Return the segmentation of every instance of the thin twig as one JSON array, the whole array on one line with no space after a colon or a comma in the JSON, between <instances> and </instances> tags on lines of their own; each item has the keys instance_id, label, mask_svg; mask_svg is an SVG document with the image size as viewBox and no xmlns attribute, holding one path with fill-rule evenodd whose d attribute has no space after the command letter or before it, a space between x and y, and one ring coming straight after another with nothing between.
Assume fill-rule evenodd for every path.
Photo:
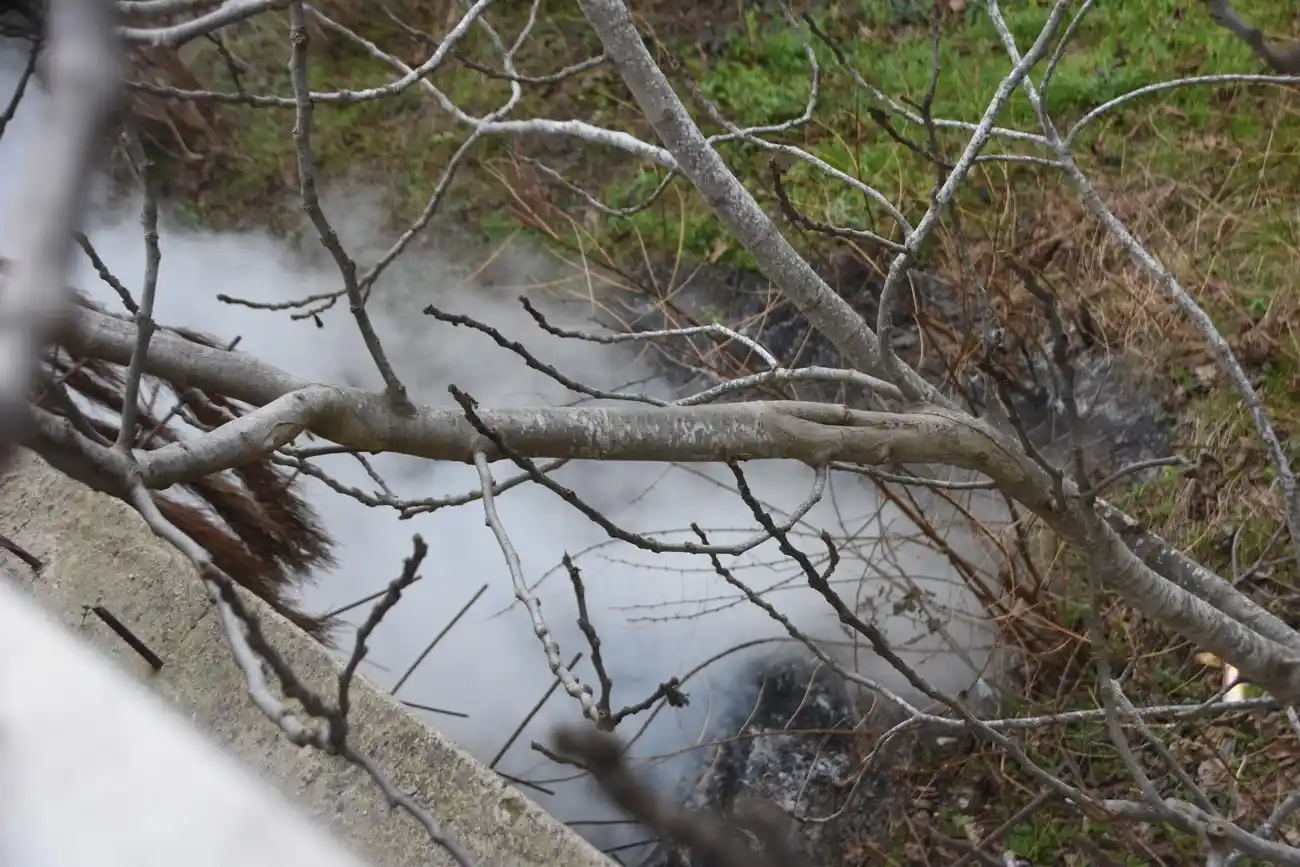
<instances>
[{"instance_id":1,"label":"thin twig","mask_svg":"<svg viewBox=\"0 0 1300 867\"><path fill-rule=\"evenodd\" d=\"M394 696L414 673L428 655L442 639L460 620L481 597L487 590L489 585L484 584L479 589L456 613L448 623L440 630L401 676L390 691Z\"/></svg>"}]
</instances>

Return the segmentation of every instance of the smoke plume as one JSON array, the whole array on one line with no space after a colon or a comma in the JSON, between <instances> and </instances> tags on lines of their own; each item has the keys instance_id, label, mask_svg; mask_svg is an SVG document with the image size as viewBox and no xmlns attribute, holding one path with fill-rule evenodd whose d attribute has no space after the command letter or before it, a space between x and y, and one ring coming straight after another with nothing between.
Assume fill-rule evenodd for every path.
<instances>
[{"instance_id":1,"label":"smoke plume","mask_svg":"<svg viewBox=\"0 0 1300 867\"><path fill-rule=\"evenodd\" d=\"M599 691L561 555L569 553L582 571L589 609L614 687L614 708L640 701L663 682L721 656L684 685L690 705L662 710L636 745L635 756L683 755L657 767L663 784L672 785L704 752L687 749L711 736L710 726L734 712L740 677L765 654L798 651L790 641L770 641L727 656L724 652L746 643L787 637L784 628L722 581L702 556L652 554L609 538L603 530L547 490L525 483L500 496L499 512L566 662L581 650L576 675ZM310 498L338 543L338 566L308 590L308 608L327 611L373 593L397 575L416 532L431 546L423 576L374 635L365 677L389 689L483 584L487 590L401 687L400 698L466 715L417 714L484 761L492 761L554 680L526 612L515 601L507 568L478 501L401 521L391 510L368 508L309 479ZM597 387L674 396L646 354L630 348L548 337L524 312L516 298L527 293L555 324L595 331L591 306L560 297L586 294L587 281L527 247L473 250L462 239L434 239L400 259L378 283L370 309L391 361L418 403L447 405L452 383L487 406L562 404L581 399L475 331L442 323L420 312L429 305L484 321L575 379ZM238 349L313 381L378 389L382 385L344 302L311 321L219 302L220 294L273 303L337 290L341 280L314 236L297 245L262 232L214 233L185 229L173 218L180 203L165 203L156 320L240 340ZM810 511L793 537L811 554L820 554L822 529L845 544L836 589L882 627L909 660L943 689L963 689L986 660L984 628L967 616L972 607L946 558L914 540L915 530L868 482L846 475L832 477L824 499ZM747 538L759 531L725 467L577 463L561 469L556 478L625 529L682 542L695 521L717 542ZM846 664L899 690L902 681L844 632L833 613L770 542L739 558L725 558L736 574ZM85 231L111 270L137 290L145 259L136 198L110 196L105 183ZM363 266L394 240L373 228L387 224L379 195L337 181L325 202L326 212ZM570 776L528 746L579 715L578 703L557 689L496 765L511 776L536 781ZM473 467L378 455L372 463L399 496L436 497L478 488ZM33 87L0 142L0 221L6 238L18 219L15 190L41 121L40 92ZM753 491L781 517L807 498L815 477L809 467L762 461L745 465ZM554 796L524 790L563 820L598 819L610 815L586 784L548 783ZM320 464L342 482L369 491L376 487L355 459L337 456ZM122 307L83 257L76 285L112 311ZM9 94L24 58L16 51L1 56L0 93ZM582 830L601 846L626 842L628 830L590 825ZM640 728L644 713L619 727L624 737ZM493 467L498 480L516 471L508 462ZM354 624L365 617L364 606L345 615ZM925 625L933 616L946 620L944 631ZM924 604L899 605L905 595Z\"/></svg>"}]
</instances>

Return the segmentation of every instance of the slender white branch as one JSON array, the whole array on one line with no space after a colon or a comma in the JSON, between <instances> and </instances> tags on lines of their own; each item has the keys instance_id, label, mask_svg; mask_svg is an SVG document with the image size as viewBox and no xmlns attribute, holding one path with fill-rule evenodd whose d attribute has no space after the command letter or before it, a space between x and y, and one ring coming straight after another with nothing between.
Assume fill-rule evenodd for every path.
<instances>
[{"instance_id":1,"label":"slender white branch","mask_svg":"<svg viewBox=\"0 0 1300 867\"><path fill-rule=\"evenodd\" d=\"M286 7L290 0L225 0L218 8L196 18L171 26L158 28L136 27L122 27L117 30L120 37L129 43L174 48L223 28L267 11Z\"/></svg>"},{"instance_id":2,"label":"slender white branch","mask_svg":"<svg viewBox=\"0 0 1300 867\"><path fill-rule=\"evenodd\" d=\"M896 255L892 261L881 290L877 316L876 331L881 347L881 358L888 378L900 384L909 397L931 399L935 390L927 384L920 385L904 375L904 370L893 349L891 324L895 306L894 302L913 261L933 233L981 151L989 141L996 121L1020 83L1026 79L1030 70L1046 53L1052 37L1063 20L1070 0L1058 0L1029 52L1022 58L1014 58L1013 68L999 84L971 138L955 164L934 195L931 205L905 241L906 250ZM995 0L990 0L990 11L996 8Z\"/></svg>"},{"instance_id":3,"label":"slender white branch","mask_svg":"<svg viewBox=\"0 0 1300 867\"><path fill-rule=\"evenodd\" d=\"M157 190L152 178L152 167L133 125L129 125L124 135L127 152L143 191L143 200L140 220L144 235L146 258L140 304L134 314L137 331L137 341L124 379L120 428L115 447L127 453L134 447L139 407L139 395L144 363L156 326L153 315L161 258L158 231L158 211Z\"/></svg>"},{"instance_id":4,"label":"slender white branch","mask_svg":"<svg viewBox=\"0 0 1300 867\"><path fill-rule=\"evenodd\" d=\"M206 7L210 7L221 4L222 0L118 0L118 9L125 15L136 17L169 16L193 11Z\"/></svg>"},{"instance_id":5,"label":"slender white branch","mask_svg":"<svg viewBox=\"0 0 1300 867\"><path fill-rule=\"evenodd\" d=\"M1280 86L1300 84L1300 76L1288 76L1253 74L1219 74L1182 78L1159 82L1133 90L1105 102L1089 111L1072 126L1060 142L1067 150L1071 148L1078 135L1090 124L1103 115L1131 101L1176 89L1197 86L1213 86L1227 84L1270 84Z\"/></svg>"},{"instance_id":6,"label":"slender white branch","mask_svg":"<svg viewBox=\"0 0 1300 867\"><path fill-rule=\"evenodd\" d=\"M605 129L577 120L560 121L543 119L534 119L510 121L502 120L491 121L469 115L427 78L420 78L418 84L437 101L441 108L458 121L486 134L502 136L560 136L581 139L590 143L607 145L651 161L670 170L677 165L668 151L642 141L627 133ZM413 73L412 68L395 56L309 5L304 4L305 10L320 24L355 43L374 58L389 64L408 77Z\"/></svg>"},{"instance_id":7,"label":"slender white branch","mask_svg":"<svg viewBox=\"0 0 1300 867\"><path fill-rule=\"evenodd\" d=\"M522 565L496 510L495 504L494 483L486 454L482 449L475 448L473 458L480 480L485 523L492 531L502 552L516 597L525 607L529 614L534 633L543 646L548 665L567 693L579 702L584 715L593 722L601 722L601 715L591 691L583 686L563 663L559 647L544 620L539 601L531 592L522 572Z\"/></svg>"},{"instance_id":8,"label":"slender white branch","mask_svg":"<svg viewBox=\"0 0 1300 867\"><path fill-rule=\"evenodd\" d=\"M295 0L290 5L290 34L291 52L290 69L296 101L293 135L297 157L299 192L303 207L316 230L322 244L330 254L342 278L350 309L366 347L384 382L388 396L394 407L400 413L410 412L413 408L404 385L393 368L367 310L357 276L356 262L346 251L340 238L321 207L316 184L312 143L313 106L308 97L309 37L302 3Z\"/></svg>"}]
</instances>

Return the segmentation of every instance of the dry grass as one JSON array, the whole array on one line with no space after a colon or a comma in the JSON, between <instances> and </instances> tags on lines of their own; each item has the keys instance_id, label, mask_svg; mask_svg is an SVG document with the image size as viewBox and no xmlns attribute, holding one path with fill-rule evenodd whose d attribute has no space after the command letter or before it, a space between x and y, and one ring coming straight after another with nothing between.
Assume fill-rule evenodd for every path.
<instances>
[{"instance_id":1,"label":"dry grass","mask_svg":"<svg viewBox=\"0 0 1300 867\"><path fill-rule=\"evenodd\" d=\"M1192 324L1089 216L1068 189L1040 190L1008 180L996 192L993 207L963 213L968 235L986 227L973 248L977 268L1007 309L1031 308L997 260L1057 243L1061 249L1045 272L1068 310L1086 304L1111 350L1139 357L1155 377L1172 381L1170 409L1177 416L1176 449L1201 463L1190 472L1169 471L1119 497L1138 518L1222 574L1250 588L1254 597L1294 625L1298 584L1294 564L1287 561L1285 530L1270 468L1248 417ZM1132 124L1153 134L1097 172L1107 202L1209 312L1265 395L1274 424L1291 452L1298 414L1300 297L1289 288L1296 261L1296 156L1279 148L1296 126L1297 97L1282 90L1263 97L1238 92L1222 102L1223 113L1248 111L1264 121L1268 138L1211 129L1188 141L1170 131L1166 109L1156 106ZM1172 752L1230 818L1257 824L1299 783L1300 742L1281 711L1157 728ZM1035 800L1039 790L997 752L973 745L967 754L919 760L909 774L917 799L950 837L983 840L1010 814ZM1050 799L1008 830L1014 849L1037 864L1186 864L1195 860L1195 841L1161 830L1097 826ZM1223 672L1191 645L1115 606L1105 616L1106 631L1117 666L1128 664L1127 695L1148 704L1207 700L1223 687ZM1040 714L1099 705L1078 602L1062 591L1053 604L1064 643L1020 672L1026 700L1015 710ZM1132 797L1131 782L1100 723L1040 730L1027 740L1044 767L1060 768L1103 796ZM906 863L946 863L962 849L950 846L944 856L917 856L934 832L902 823L895 826ZM1028 221L1034 228L1017 240L1005 227ZM1166 771L1152 753L1148 770L1159 777Z\"/></svg>"}]
</instances>

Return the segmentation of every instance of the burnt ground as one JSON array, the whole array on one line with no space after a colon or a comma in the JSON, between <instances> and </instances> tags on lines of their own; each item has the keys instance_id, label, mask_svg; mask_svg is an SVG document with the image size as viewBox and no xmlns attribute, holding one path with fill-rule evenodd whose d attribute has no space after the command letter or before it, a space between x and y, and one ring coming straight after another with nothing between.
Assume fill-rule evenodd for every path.
<instances>
[{"instance_id":1,"label":"burnt ground","mask_svg":"<svg viewBox=\"0 0 1300 867\"><path fill-rule=\"evenodd\" d=\"M1082 423L1082 445L1090 468L1105 475L1124 465L1168 456L1174 427L1173 384L1152 374L1147 364L1120 353L1078 321L1064 323L1069 337L1068 359ZM670 293L656 293L647 287L632 299L630 327L643 330L724 321L765 346L785 366L847 367L839 352L760 274L736 268L705 266L696 270ZM911 276L911 292L904 292L892 318L898 354L935 385L983 415L989 402L974 355L982 346L970 291L942 277L918 271ZM1043 313L1032 310L1013 328L1003 328L1003 348L991 358L1013 409L1034 444L1053 460L1064 460L1071 438L1062 396L1066 394L1060 366L1052 361L1053 333ZM729 374L762 371L764 363L745 347L704 336L666 341L660 348L667 371L683 386L704 384L696 371L703 366ZM817 268L825 279L872 323L876 318L882 281L877 271L860 261L843 255ZM769 395L856 404L861 399L836 384L795 384Z\"/></svg>"},{"instance_id":2,"label":"burnt ground","mask_svg":"<svg viewBox=\"0 0 1300 867\"><path fill-rule=\"evenodd\" d=\"M903 757L910 741L902 738L863 774L861 748L865 741L858 726L859 714L839 677L798 660L787 659L768 667L752 669L730 720L719 725L720 743L715 747L700 778L685 799L688 809L714 811L730 818L748 797L764 800L805 821L791 820L781 831L809 864L859 863L862 852L886 847L892 814L903 805L890 769ZM644 861L646 867L728 867L674 847L664 845Z\"/></svg>"}]
</instances>

